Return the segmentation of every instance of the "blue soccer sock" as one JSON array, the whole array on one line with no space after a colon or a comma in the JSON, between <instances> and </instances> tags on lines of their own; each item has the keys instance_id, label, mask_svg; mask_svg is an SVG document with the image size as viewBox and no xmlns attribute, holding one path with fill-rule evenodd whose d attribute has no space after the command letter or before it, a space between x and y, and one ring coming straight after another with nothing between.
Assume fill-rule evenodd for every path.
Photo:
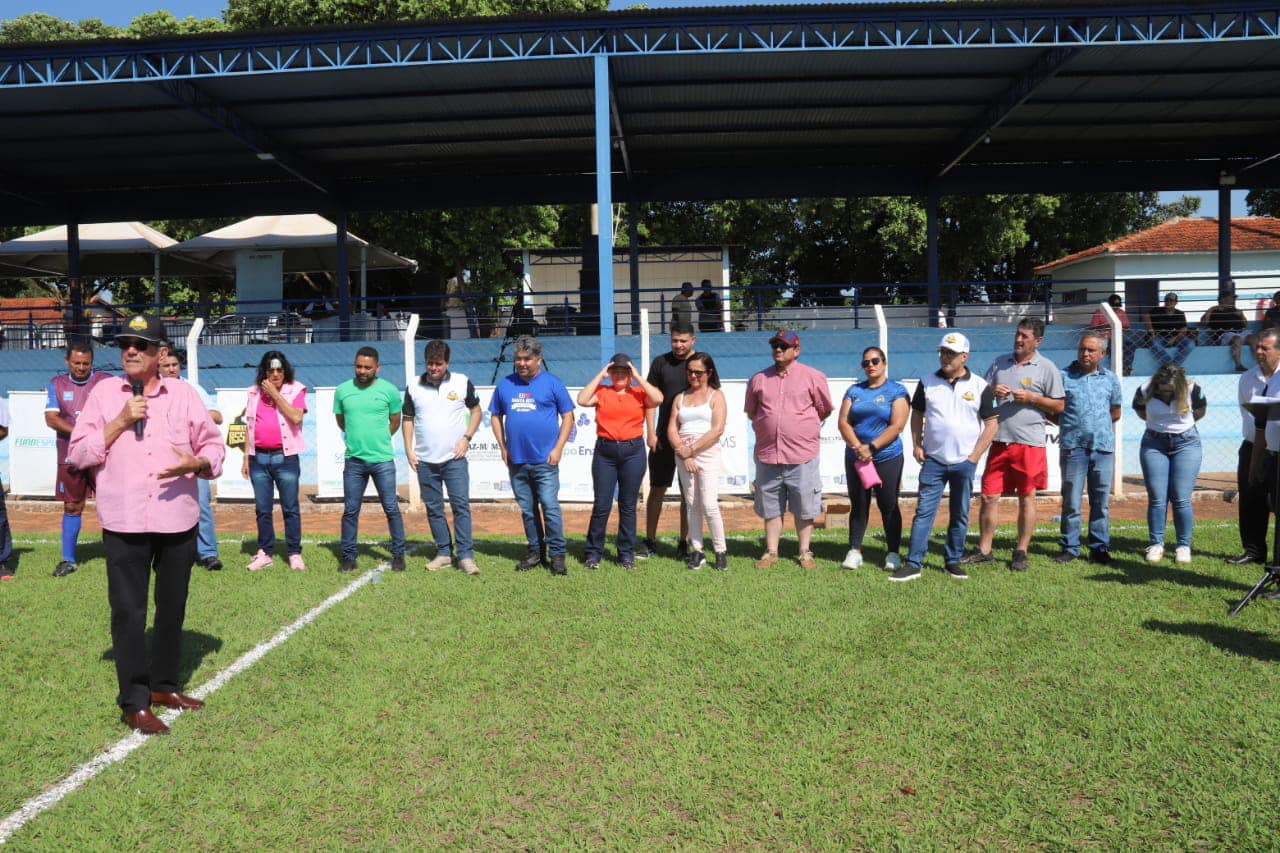
<instances>
[{"instance_id":1,"label":"blue soccer sock","mask_svg":"<svg viewBox=\"0 0 1280 853\"><path fill-rule=\"evenodd\" d=\"M82 526L82 515L63 514L62 519L61 541L62 545L62 560L74 562L75 558L78 537Z\"/></svg>"}]
</instances>

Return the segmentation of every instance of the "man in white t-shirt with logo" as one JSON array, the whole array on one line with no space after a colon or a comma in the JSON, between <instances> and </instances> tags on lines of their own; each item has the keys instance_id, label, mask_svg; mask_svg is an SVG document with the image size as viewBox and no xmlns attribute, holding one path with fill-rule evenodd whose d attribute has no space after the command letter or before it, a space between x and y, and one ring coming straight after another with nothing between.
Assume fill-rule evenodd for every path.
<instances>
[{"instance_id":1,"label":"man in white t-shirt with logo","mask_svg":"<svg viewBox=\"0 0 1280 853\"><path fill-rule=\"evenodd\" d=\"M966 336L955 331L944 335L939 347L940 370L922 377L911 402L910 428L916 461L921 464L917 508L912 524L907 561L888 578L896 582L910 581L919 577L944 487L950 485L950 519L944 547L944 572L954 579L967 579L968 575L960 561L967 532L972 485L977 463L994 439L998 425L998 414L990 385L967 368L970 344Z\"/></svg>"},{"instance_id":2,"label":"man in white t-shirt with logo","mask_svg":"<svg viewBox=\"0 0 1280 853\"><path fill-rule=\"evenodd\" d=\"M471 441L481 424L481 409L474 386L466 375L449 370L450 348L443 340L431 340L424 349L425 372L406 388L402 412L402 433L408 462L416 472L436 548L436 556L425 566L430 572L449 566L456 557L460 569L469 576L480 573L474 557L469 500L469 469L466 455ZM454 522L452 539L444 511L444 491L447 491Z\"/></svg>"}]
</instances>

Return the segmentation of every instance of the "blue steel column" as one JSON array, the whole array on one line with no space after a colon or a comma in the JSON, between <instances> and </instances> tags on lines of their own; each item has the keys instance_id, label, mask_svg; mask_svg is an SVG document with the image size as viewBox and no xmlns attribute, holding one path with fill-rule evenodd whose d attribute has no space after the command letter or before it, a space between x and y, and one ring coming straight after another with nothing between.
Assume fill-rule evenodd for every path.
<instances>
[{"instance_id":1,"label":"blue steel column","mask_svg":"<svg viewBox=\"0 0 1280 853\"><path fill-rule=\"evenodd\" d=\"M1232 216L1231 203L1231 185L1219 185L1218 192L1218 288L1219 301L1226 294L1230 288L1229 282L1232 277L1231 241L1230 226Z\"/></svg>"},{"instance_id":2,"label":"blue steel column","mask_svg":"<svg viewBox=\"0 0 1280 853\"><path fill-rule=\"evenodd\" d=\"M335 274L339 312L339 333L341 342L350 340L351 303L348 276L348 263L346 238L347 232L347 219L345 209L339 209L335 218L337 229L336 265Z\"/></svg>"},{"instance_id":3,"label":"blue steel column","mask_svg":"<svg viewBox=\"0 0 1280 853\"><path fill-rule=\"evenodd\" d=\"M938 327L941 305L939 274L938 239L938 193L935 187L929 187L926 201L927 279L928 307L928 326Z\"/></svg>"},{"instance_id":4,"label":"blue steel column","mask_svg":"<svg viewBox=\"0 0 1280 853\"><path fill-rule=\"evenodd\" d=\"M608 58L604 55L595 55L594 60L595 133L596 148L597 198L599 225L598 231L600 338L601 364L605 362L614 354L614 297L613 262L611 135Z\"/></svg>"},{"instance_id":5,"label":"blue steel column","mask_svg":"<svg viewBox=\"0 0 1280 853\"><path fill-rule=\"evenodd\" d=\"M640 308L640 291L638 249L638 210L639 204L633 193L628 205L628 221L629 241L628 246L631 327L631 334L639 334Z\"/></svg>"}]
</instances>

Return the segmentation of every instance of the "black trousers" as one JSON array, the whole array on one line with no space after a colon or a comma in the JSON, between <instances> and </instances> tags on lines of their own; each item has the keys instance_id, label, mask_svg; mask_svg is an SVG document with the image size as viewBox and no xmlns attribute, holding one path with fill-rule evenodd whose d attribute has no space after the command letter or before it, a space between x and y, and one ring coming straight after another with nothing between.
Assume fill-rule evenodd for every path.
<instances>
[{"instance_id":1,"label":"black trousers","mask_svg":"<svg viewBox=\"0 0 1280 853\"><path fill-rule=\"evenodd\" d=\"M117 703L127 714L150 707L150 691L175 693L179 688L182 634L191 568L196 559L196 526L182 533L119 533L103 529L102 536L106 559L113 651L119 687ZM145 636L148 593L153 570L156 577L154 596L155 610L151 655L148 661Z\"/></svg>"},{"instance_id":2,"label":"black trousers","mask_svg":"<svg viewBox=\"0 0 1280 853\"><path fill-rule=\"evenodd\" d=\"M882 480L882 484L869 490L864 487L847 453L845 459L846 482L850 503L848 543L850 548L861 549L868 522L871 498L873 493L885 528L886 554L898 553L900 549L902 525L902 519L898 504L900 485L905 456L901 455L881 463L875 463L876 469Z\"/></svg>"},{"instance_id":3,"label":"black trousers","mask_svg":"<svg viewBox=\"0 0 1280 853\"><path fill-rule=\"evenodd\" d=\"M1238 495L1237 499L1240 539L1244 551L1261 559L1269 560L1268 534L1270 495L1273 485L1274 469L1268 464L1261 483L1251 484L1249 480L1250 463L1254 445L1252 441L1243 441L1239 449L1237 473ZM1269 453L1264 459L1271 460Z\"/></svg>"}]
</instances>

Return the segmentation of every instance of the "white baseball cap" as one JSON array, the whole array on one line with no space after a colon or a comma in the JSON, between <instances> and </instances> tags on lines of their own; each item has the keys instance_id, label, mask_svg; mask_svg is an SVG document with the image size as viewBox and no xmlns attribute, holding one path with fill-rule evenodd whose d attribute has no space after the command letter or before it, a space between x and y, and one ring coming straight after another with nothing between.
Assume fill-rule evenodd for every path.
<instances>
[{"instance_id":1,"label":"white baseball cap","mask_svg":"<svg viewBox=\"0 0 1280 853\"><path fill-rule=\"evenodd\" d=\"M957 332L950 332L943 337L939 345L939 349L945 349L957 353L970 353L970 342L966 336Z\"/></svg>"}]
</instances>

